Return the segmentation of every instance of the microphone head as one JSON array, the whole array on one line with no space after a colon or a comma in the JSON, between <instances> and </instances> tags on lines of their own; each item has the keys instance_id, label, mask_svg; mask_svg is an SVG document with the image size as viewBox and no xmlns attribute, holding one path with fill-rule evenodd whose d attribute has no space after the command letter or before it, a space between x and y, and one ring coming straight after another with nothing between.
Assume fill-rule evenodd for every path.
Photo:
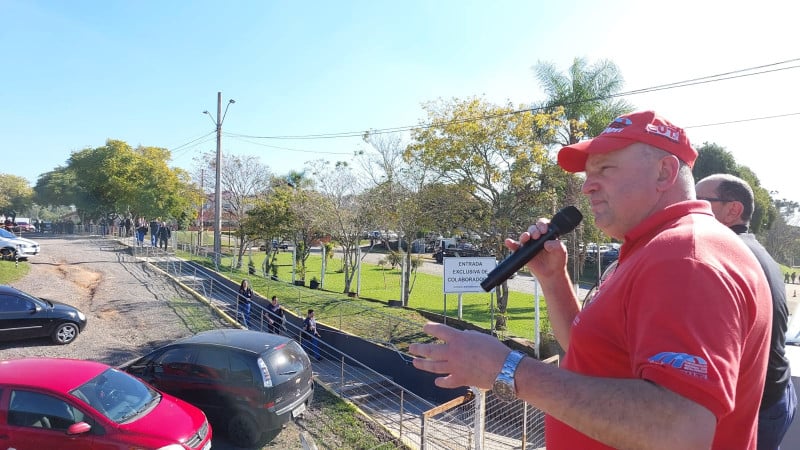
<instances>
[{"instance_id":1,"label":"microphone head","mask_svg":"<svg viewBox=\"0 0 800 450\"><path fill-rule=\"evenodd\" d=\"M563 208L554 215L549 225L560 235L566 234L574 230L580 223L583 217L580 211L574 206L571 205Z\"/></svg>"}]
</instances>

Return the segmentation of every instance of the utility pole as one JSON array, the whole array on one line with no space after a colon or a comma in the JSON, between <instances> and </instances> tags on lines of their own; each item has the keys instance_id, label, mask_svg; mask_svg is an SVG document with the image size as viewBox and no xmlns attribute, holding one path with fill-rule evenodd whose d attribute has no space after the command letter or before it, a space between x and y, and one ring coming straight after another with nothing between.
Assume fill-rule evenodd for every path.
<instances>
[{"instance_id":1,"label":"utility pole","mask_svg":"<svg viewBox=\"0 0 800 450\"><path fill-rule=\"evenodd\" d=\"M217 100L217 113L216 120L212 119L216 128L216 168L215 190L214 247L214 262L218 265L220 261L221 251L221 218L222 206L221 183L221 166L222 162L221 143L221 136L222 126L229 106L236 102L230 98L223 115L221 105L221 92L218 92ZM203 112L211 117L211 115L207 110Z\"/></svg>"},{"instance_id":2,"label":"utility pole","mask_svg":"<svg viewBox=\"0 0 800 450\"><path fill-rule=\"evenodd\" d=\"M204 189L204 169L201 169L201 183L202 201L200 205L198 231L199 229L198 242L198 246L202 247L203 243L204 209L205 204L206 196Z\"/></svg>"},{"instance_id":3,"label":"utility pole","mask_svg":"<svg viewBox=\"0 0 800 450\"><path fill-rule=\"evenodd\" d=\"M221 185L221 135L222 121L220 120L221 114L221 92L218 92L217 103L216 138L216 165L215 169L216 173L215 184L215 217L214 240L214 261L219 264L221 252L221 210L222 206Z\"/></svg>"}]
</instances>

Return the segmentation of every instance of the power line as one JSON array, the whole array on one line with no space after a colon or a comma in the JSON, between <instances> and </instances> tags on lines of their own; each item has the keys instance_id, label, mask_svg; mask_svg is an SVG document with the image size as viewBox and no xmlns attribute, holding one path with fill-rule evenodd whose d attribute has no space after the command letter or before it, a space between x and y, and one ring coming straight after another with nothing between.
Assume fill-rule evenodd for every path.
<instances>
[{"instance_id":1,"label":"power line","mask_svg":"<svg viewBox=\"0 0 800 450\"><path fill-rule=\"evenodd\" d=\"M628 94L635 94L641 92L651 92L655 90L660 90L672 87L682 87L685 85L691 85L695 82L699 82L707 80L716 81L711 79L721 78L721 80L725 80L738 77L720 78L731 75L740 74L751 71L800 61L800 58L794 58L788 60L737 70L714 75L701 77L687 80L659 85L649 88L645 88L637 90L629 91ZM765 73L799 67L797 66L793 66L788 68L783 68L765 71L752 74L741 75L743 76L755 75L758 74Z\"/></svg>"},{"instance_id":2,"label":"power line","mask_svg":"<svg viewBox=\"0 0 800 450\"><path fill-rule=\"evenodd\" d=\"M265 147L289 151L296 152L307 153L320 154L343 155L353 155L349 152L334 152L322 151L308 150L278 146L266 144L260 142L256 142L239 136L234 134L223 132L224 135L233 139L248 143Z\"/></svg>"},{"instance_id":3,"label":"power line","mask_svg":"<svg viewBox=\"0 0 800 450\"><path fill-rule=\"evenodd\" d=\"M333 139L359 137L367 134L382 134L439 127L445 125L464 123L481 120L485 120L523 113L540 111L560 106L569 106L594 101L598 101L621 97L709 83L799 68L800 65L776 68L774 67L800 61L799 57L778 62L746 68L728 72L675 82L598 97L571 102L517 110L496 114L492 114L459 119L438 123L403 126L363 131L358 131L297 135L259 136L235 133L227 133L232 137L255 139L298 140Z\"/></svg>"},{"instance_id":4,"label":"power line","mask_svg":"<svg viewBox=\"0 0 800 450\"><path fill-rule=\"evenodd\" d=\"M683 127L684 129L699 128L715 126L749 122L763 120L781 118L800 115L800 112L796 112L794 113L789 113L777 115L757 117L753 118L734 120L722 122L712 123L699 125L695 125Z\"/></svg>"},{"instance_id":5,"label":"power line","mask_svg":"<svg viewBox=\"0 0 800 450\"><path fill-rule=\"evenodd\" d=\"M215 134L215 130L208 133L178 146L172 148L171 151L173 153L186 147L190 148L203 143L207 141L201 142L196 142Z\"/></svg>"}]
</instances>

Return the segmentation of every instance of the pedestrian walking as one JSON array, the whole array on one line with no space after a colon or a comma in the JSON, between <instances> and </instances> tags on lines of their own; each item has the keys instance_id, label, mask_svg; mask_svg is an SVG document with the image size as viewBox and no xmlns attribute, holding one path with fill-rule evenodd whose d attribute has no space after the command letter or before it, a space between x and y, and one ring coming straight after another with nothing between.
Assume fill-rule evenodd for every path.
<instances>
[{"instance_id":1,"label":"pedestrian walking","mask_svg":"<svg viewBox=\"0 0 800 450\"><path fill-rule=\"evenodd\" d=\"M245 326L245 328L249 328L252 303L253 292L249 284L248 280L242 280L237 296L237 321L241 324Z\"/></svg>"},{"instance_id":2,"label":"pedestrian walking","mask_svg":"<svg viewBox=\"0 0 800 450\"><path fill-rule=\"evenodd\" d=\"M280 334L284 321L284 311L281 304L279 303L276 295L272 295L271 302L266 308L269 331L274 334Z\"/></svg>"},{"instance_id":3,"label":"pedestrian walking","mask_svg":"<svg viewBox=\"0 0 800 450\"><path fill-rule=\"evenodd\" d=\"M148 230L148 226L143 218L139 218L139 223L136 229L137 237L137 243L141 248L144 244L144 237Z\"/></svg>"},{"instance_id":4,"label":"pedestrian walking","mask_svg":"<svg viewBox=\"0 0 800 450\"><path fill-rule=\"evenodd\" d=\"M158 234L159 240L159 248L163 248L164 251L167 251L168 245L169 240L171 236L171 229L167 226L166 222L162 222L159 228Z\"/></svg>"},{"instance_id":5,"label":"pedestrian walking","mask_svg":"<svg viewBox=\"0 0 800 450\"><path fill-rule=\"evenodd\" d=\"M158 233L160 225L160 222L156 219L157 220L152 220L149 225L149 229L151 241L151 245L152 247L156 247L157 245Z\"/></svg>"},{"instance_id":6,"label":"pedestrian walking","mask_svg":"<svg viewBox=\"0 0 800 450\"><path fill-rule=\"evenodd\" d=\"M321 360L318 340L321 336L318 331L317 328L314 311L313 309L309 309L306 317L303 322L303 344L307 352L311 352L316 360Z\"/></svg>"}]
</instances>

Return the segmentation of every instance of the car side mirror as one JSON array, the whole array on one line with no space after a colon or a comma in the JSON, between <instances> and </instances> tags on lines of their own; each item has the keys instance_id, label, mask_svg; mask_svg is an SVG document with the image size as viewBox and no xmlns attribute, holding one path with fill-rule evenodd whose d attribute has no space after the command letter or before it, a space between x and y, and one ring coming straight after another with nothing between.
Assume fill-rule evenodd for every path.
<instances>
[{"instance_id":1,"label":"car side mirror","mask_svg":"<svg viewBox=\"0 0 800 450\"><path fill-rule=\"evenodd\" d=\"M91 429L91 425L85 422L79 422L73 424L69 426L66 432L67 435L76 435L88 433Z\"/></svg>"}]
</instances>

